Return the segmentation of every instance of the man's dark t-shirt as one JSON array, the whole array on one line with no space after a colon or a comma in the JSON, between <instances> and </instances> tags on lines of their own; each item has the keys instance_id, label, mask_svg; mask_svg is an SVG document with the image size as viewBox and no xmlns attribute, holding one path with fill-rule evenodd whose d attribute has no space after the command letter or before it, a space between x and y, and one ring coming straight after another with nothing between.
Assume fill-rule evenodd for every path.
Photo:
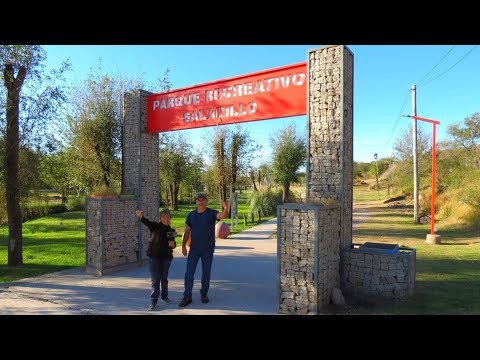
<instances>
[{"instance_id":1,"label":"man's dark t-shirt","mask_svg":"<svg viewBox=\"0 0 480 360\"><path fill-rule=\"evenodd\" d=\"M191 241L190 248L199 251L214 251L215 245L215 224L217 217L218 211L210 208L207 208L204 212L200 213L196 210L191 211L187 216L185 223L191 228Z\"/></svg>"}]
</instances>

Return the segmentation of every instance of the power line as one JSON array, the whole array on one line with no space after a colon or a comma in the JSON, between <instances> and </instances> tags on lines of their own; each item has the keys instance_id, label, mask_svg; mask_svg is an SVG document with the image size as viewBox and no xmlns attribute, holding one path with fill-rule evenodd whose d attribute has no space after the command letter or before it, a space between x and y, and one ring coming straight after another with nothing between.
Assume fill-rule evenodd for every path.
<instances>
[{"instance_id":1,"label":"power line","mask_svg":"<svg viewBox=\"0 0 480 360\"><path fill-rule=\"evenodd\" d=\"M424 86L428 84L437 79L444 74L449 71L464 59L474 50L479 46L477 45L476 45L467 53L458 61L452 66L448 69L440 74L436 77L421 86ZM418 84L417 87L418 89Z\"/></svg>"},{"instance_id":2,"label":"power line","mask_svg":"<svg viewBox=\"0 0 480 360\"><path fill-rule=\"evenodd\" d=\"M416 83L417 85L417 86L433 71L443 60L453 49L455 46L454 44L447 53L443 55L443 56L437 63L422 79Z\"/></svg>"},{"instance_id":3,"label":"power line","mask_svg":"<svg viewBox=\"0 0 480 360\"><path fill-rule=\"evenodd\" d=\"M395 134L396 129L399 123L400 118L401 120L401 115L406 104L408 97L408 96L410 93L410 89L408 89L403 101L402 105L396 119L396 121L390 135L389 139L384 143L383 148L384 149L385 149L392 139Z\"/></svg>"}]
</instances>

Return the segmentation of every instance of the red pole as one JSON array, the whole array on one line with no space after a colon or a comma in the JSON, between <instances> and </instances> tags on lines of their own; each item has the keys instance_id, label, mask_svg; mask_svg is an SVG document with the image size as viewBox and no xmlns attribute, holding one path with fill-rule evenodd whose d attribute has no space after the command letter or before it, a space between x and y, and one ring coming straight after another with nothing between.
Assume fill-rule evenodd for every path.
<instances>
[{"instance_id":1,"label":"red pole","mask_svg":"<svg viewBox=\"0 0 480 360\"><path fill-rule=\"evenodd\" d=\"M435 206L435 186L436 180L435 182L436 176L436 125L437 124L433 123L433 136L432 157L432 190L431 211L431 235L434 235L434 226Z\"/></svg>"}]
</instances>

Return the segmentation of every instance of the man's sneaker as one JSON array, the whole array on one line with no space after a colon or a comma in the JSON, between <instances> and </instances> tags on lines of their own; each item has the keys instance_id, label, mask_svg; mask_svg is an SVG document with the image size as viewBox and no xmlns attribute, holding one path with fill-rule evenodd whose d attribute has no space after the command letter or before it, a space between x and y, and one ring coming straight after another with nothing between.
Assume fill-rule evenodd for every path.
<instances>
[{"instance_id":1,"label":"man's sneaker","mask_svg":"<svg viewBox=\"0 0 480 360\"><path fill-rule=\"evenodd\" d=\"M208 298L207 294L201 294L201 302L203 303L207 303L209 302L209 298Z\"/></svg>"},{"instance_id":2,"label":"man's sneaker","mask_svg":"<svg viewBox=\"0 0 480 360\"><path fill-rule=\"evenodd\" d=\"M172 302L166 295L165 297L161 297L161 301L165 303L166 304L170 304Z\"/></svg>"},{"instance_id":3,"label":"man's sneaker","mask_svg":"<svg viewBox=\"0 0 480 360\"><path fill-rule=\"evenodd\" d=\"M190 297L183 297L183 298L179 304L177 305L180 307L185 307L189 304L192 303L192 298Z\"/></svg>"},{"instance_id":4,"label":"man's sneaker","mask_svg":"<svg viewBox=\"0 0 480 360\"><path fill-rule=\"evenodd\" d=\"M157 304L157 301L156 300L152 300L148 308L147 307L147 311L153 311Z\"/></svg>"}]
</instances>

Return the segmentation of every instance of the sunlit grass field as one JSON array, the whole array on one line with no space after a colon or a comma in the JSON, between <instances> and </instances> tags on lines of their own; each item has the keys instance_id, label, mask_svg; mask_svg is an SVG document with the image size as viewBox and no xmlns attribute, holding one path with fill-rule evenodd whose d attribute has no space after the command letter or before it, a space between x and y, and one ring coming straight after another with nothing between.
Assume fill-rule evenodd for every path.
<instances>
[{"instance_id":1,"label":"sunlit grass field","mask_svg":"<svg viewBox=\"0 0 480 360\"><path fill-rule=\"evenodd\" d=\"M12 267L7 266L8 258L7 250L8 227L0 227L0 283L62 270L85 265L85 212L81 211L74 211L40 218L23 223L23 257L24 263L22 266Z\"/></svg>"},{"instance_id":2,"label":"sunlit grass field","mask_svg":"<svg viewBox=\"0 0 480 360\"><path fill-rule=\"evenodd\" d=\"M426 235L430 230L430 224L418 225L414 224L412 207L407 204L383 204L383 199L377 200L376 190L369 190L366 185L354 186L354 204L366 212L365 221L361 222L353 231L353 242L359 244L369 241L374 242L404 245L416 249L416 277L414 295L405 301L399 302L374 300L350 301L344 308L327 308L322 313L329 314L458 314L464 315L480 314L480 229L441 219L436 223L441 240L440 245L429 245L425 243ZM7 239L8 229L4 227L0 228L0 283L85 265L85 213L77 211L49 216L23 223L23 245L24 265L17 267L7 267ZM172 211L172 227L178 231L177 243L180 244L187 214L195 209L195 205L181 205L179 211ZM239 196L239 226L231 229L234 234L259 223L257 218L252 223L249 215L247 226L243 225L243 214L249 214L247 200L248 194L244 193ZM208 206L221 211L221 205L216 201L211 200ZM230 219L223 220L230 225Z\"/></svg>"},{"instance_id":3,"label":"sunlit grass field","mask_svg":"<svg viewBox=\"0 0 480 360\"><path fill-rule=\"evenodd\" d=\"M8 282L24 278L77 267L85 266L85 211L75 211L48 216L29 221L23 223L23 265L16 267L8 267L8 249L7 245L8 233L8 227L0 227L0 283ZM243 214L249 214L248 192L239 193L238 226L230 227L232 235L274 217L264 217L260 222L256 216L253 223L250 215L246 226L243 221ZM181 245L181 236L185 227L185 220L188 213L196 208L195 203L191 205L180 205L178 211L172 211L171 226L176 229L178 235L176 239L177 244ZM208 206L221 212L221 206L218 201L210 201ZM222 220L230 225L231 218ZM149 219L153 221L158 221L158 219Z\"/></svg>"},{"instance_id":4,"label":"sunlit grass field","mask_svg":"<svg viewBox=\"0 0 480 360\"><path fill-rule=\"evenodd\" d=\"M248 199L251 191L238 193L238 226L236 220L233 227L232 224L231 218L227 218L220 220L230 225L230 233L233 234L240 232L267 220L274 218L276 216L262 217L260 221L256 215L253 222L250 213ZM178 235L176 239L177 244L181 244L181 236L184 231L186 218L189 212L196 209L195 203L188 205L180 205L178 211L171 211L172 216L171 221L171 226L176 229ZM221 203L217 200L209 200L208 207L220 211L222 211ZM245 215L247 222L246 226L244 223L244 215Z\"/></svg>"},{"instance_id":5,"label":"sunlit grass field","mask_svg":"<svg viewBox=\"0 0 480 360\"><path fill-rule=\"evenodd\" d=\"M416 277L414 295L409 299L402 302L380 301L367 301L351 303L343 309L336 309L335 313L358 314L480 314L480 229L472 227L466 227L457 223L450 223L446 220L435 223L441 236L441 245L430 245L425 243L426 236L430 231L430 225L414 224L413 209L409 206L386 204L376 200L376 191L371 195L366 185L354 187L354 195L355 203L361 206L367 204L368 215L365 222L361 223L353 232L353 242L360 244L367 242L374 242L404 245L416 249Z\"/></svg>"}]
</instances>

